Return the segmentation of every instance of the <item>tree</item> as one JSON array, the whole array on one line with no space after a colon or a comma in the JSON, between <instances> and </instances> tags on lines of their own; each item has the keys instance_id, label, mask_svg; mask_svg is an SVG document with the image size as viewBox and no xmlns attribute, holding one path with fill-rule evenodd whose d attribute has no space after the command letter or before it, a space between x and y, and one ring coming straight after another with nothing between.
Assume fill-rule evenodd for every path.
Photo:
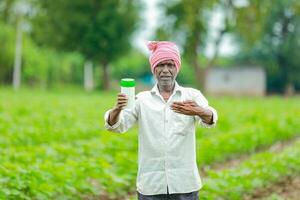
<instances>
[{"instance_id":1,"label":"tree","mask_svg":"<svg viewBox=\"0 0 300 200\"><path fill-rule=\"evenodd\" d=\"M63 50L73 51L77 51L84 55L86 59L96 63L100 63L102 67L102 85L104 89L108 89L110 80L108 70L109 63L120 56L126 53L130 47L130 38L137 26L139 20L138 13L138 2L130 0L103 0L99 1L95 0L66 0L62 1L56 0L49 1L45 0L37 0L38 5L37 12L33 20L33 29L32 36L39 45L44 45L49 46Z\"/></svg>"},{"instance_id":2,"label":"tree","mask_svg":"<svg viewBox=\"0 0 300 200\"><path fill-rule=\"evenodd\" d=\"M157 33L158 38L163 39L174 39L183 47L184 55L192 65L195 73L195 78L198 87L204 90L204 84L206 72L214 63L218 56L219 46L225 33L229 31L231 26L230 21L231 12L233 5L232 0L223 0L219 1L215 0L208 1L190 0L182 0L165 3L163 3L162 6L165 12L165 19L158 30ZM208 30L210 22L210 15L215 8L219 8L224 11L224 26L219 31L218 36L215 40L214 44L215 46L215 51L212 57L205 63L200 63L199 58L200 51L204 51L209 37L208 34Z\"/></svg>"},{"instance_id":3,"label":"tree","mask_svg":"<svg viewBox=\"0 0 300 200\"><path fill-rule=\"evenodd\" d=\"M0 0L0 20L7 23L8 22L10 21L11 15L11 11L16 1L17 0Z\"/></svg>"},{"instance_id":4,"label":"tree","mask_svg":"<svg viewBox=\"0 0 300 200\"><path fill-rule=\"evenodd\" d=\"M0 48L0 82L3 83L11 83L12 75L12 67L14 58L15 50L14 46L15 40L15 33L13 28L5 24L0 21Z\"/></svg>"},{"instance_id":5,"label":"tree","mask_svg":"<svg viewBox=\"0 0 300 200\"><path fill-rule=\"evenodd\" d=\"M18 89L21 84L21 80L22 54L23 32L23 28L26 24L26 20L24 20L25 16L29 13L30 5L27 1L23 0L6 0L4 1L0 1L0 19L7 23L16 24L17 30L16 44L15 53L14 65L13 72L12 81L14 89Z\"/></svg>"},{"instance_id":6,"label":"tree","mask_svg":"<svg viewBox=\"0 0 300 200\"><path fill-rule=\"evenodd\" d=\"M282 1L278 0L270 1L264 1L252 0L247 7L237 9L235 13L237 21L235 32L240 41L239 42L241 46L241 54L237 57L243 61L259 63L266 66L266 69L268 73L268 87L270 91L284 91L286 94L294 91L294 86L297 82L300 86L300 68L299 63L300 51L299 53L300 45L299 39L300 31L300 3L296 0L290 0Z\"/></svg>"}]
</instances>

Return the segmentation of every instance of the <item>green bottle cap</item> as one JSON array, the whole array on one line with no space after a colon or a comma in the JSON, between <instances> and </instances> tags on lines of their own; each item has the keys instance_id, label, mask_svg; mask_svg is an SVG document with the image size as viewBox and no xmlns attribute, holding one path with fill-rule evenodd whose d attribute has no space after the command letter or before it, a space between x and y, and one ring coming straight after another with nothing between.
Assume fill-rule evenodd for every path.
<instances>
[{"instance_id":1,"label":"green bottle cap","mask_svg":"<svg viewBox=\"0 0 300 200\"><path fill-rule=\"evenodd\" d=\"M122 78L120 83L121 87L135 87L136 84L134 79L130 78Z\"/></svg>"}]
</instances>

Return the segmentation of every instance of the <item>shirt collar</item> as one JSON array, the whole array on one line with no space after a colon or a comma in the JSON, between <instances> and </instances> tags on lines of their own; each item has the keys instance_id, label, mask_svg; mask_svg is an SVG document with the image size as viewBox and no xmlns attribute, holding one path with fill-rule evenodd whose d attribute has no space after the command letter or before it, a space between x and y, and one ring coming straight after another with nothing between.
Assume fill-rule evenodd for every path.
<instances>
[{"instance_id":1,"label":"shirt collar","mask_svg":"<svg viewBox=\"0 0 300 200\"><path fill-rule=\"evenodd\" d=\"M178 92L182 92L182 87L176 82L178 81L175 81L175 85L173 93L176 93L178 90ZM154 94L159 94L158 84L156 83L152 89L151 88L151 93Z\"/></svg>"}]
</instances>

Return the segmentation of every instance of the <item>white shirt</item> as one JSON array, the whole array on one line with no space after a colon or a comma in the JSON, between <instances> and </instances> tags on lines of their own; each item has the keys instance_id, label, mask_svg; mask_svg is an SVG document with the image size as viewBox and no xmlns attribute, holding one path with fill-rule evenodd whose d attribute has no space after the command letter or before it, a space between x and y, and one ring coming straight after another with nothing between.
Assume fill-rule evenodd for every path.
<instances>
[{"instance_id":1,"label":"white shirt","mask_svg":"<svg viewBox=\"0 0 300 200\"><path fill-rule=\"evenodd\" d=\"M198 170L196 158L195 126L198 122L203 126L209 128L215 126L218 117L215 109L209 106L207 101L200 91L195 89L182 87L175 83L175 88L167 103L160 94L156 83L151 91L140 92L136 96L135 109L125 109L121 111L118 122L111 127L107 122L110 110L105 113L105 126L107 130L119 133L124 133L136 123L138 123L139 130L138 133L138 173L136 181L137 190L142 194L146 195L167 194L167 185L170 194L175 193L187 193L199 190L202 186L202 184ZM170 105L175 101L183 101L186 100L194 100L200 106L208 109L213 112L213 125L203 123L199 116L189 116L177 113L171 110Z\"/></svg>"}]
</instances>

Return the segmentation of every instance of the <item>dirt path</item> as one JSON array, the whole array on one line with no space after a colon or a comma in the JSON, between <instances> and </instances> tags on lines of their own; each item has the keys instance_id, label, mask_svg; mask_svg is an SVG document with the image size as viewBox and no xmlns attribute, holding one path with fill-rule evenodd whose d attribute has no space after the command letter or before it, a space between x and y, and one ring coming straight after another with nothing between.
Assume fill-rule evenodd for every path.
<instances>
[{"instance_id":1,"label":"dirt path","mask_svg":"<svg viewBox=\"0 0 300 200\"><path fill-rule=\"evenodd\" d=\"M244 161L248 159L253 155L258 153L267 151L270 152L278 152L282 151L285 147L289 146L295 142L296 141L300 139L300 136L299 136L283 141L279 141L272 145L267 147L257 149L255 152L249 154L245 154L237 157L236 158L227 160L223 162L218 163L214 163L211 165L205 166L201 168L200 169L200 176L204 178L208 176L207 171L210 170L216 171L220 171L224 169L229 169L237 166Z\"/></svg>"},{"instance_id":2,"label":"dirt path","mask_svg":"<svg viewBox=\"0 0 300 200\"><path fill-rule=\"evenodd\" d=\"M227 160L223 162L219 163L215 163L211 165L200 168L200 174L202 178L208 177L207 176L207 171L209 170L220 171L220 170L232 168L237 166L244 161L248 159L254 154L266 151L273 152L278 152L282 151L285 147L289 146L296 141L300 139L300 137L298 136L284 141L279 141L272 145L267 147L257 149L255 152L248 154L239 156L233 159ZM300 186L296 184L299 183L300 179L300 177L297 178L295 187L293 188L283 190L286 191L286 195L294 195L294 194L299 197L297 200L299 199L300 200L300 190L298 186ZM266 190L264 198L269 196L271 193L271 189L267 191L267 188L263 188L261 191L262 195L263 194L265 190ZM130 194L126 197L124 197L124 200L135 199L137 194L133 193L135 194ZM256 191L254 195L255 196L249 196L245 197L245 200L257 200L255 199ZM108 200L107 196L103 195L100 199L104 199L103 200L107 199ZM262 196L258 190L257 196ZM292 198L287 198L287 200L295 200ZM298 187L298 193L294 191ZM123 198L119 198L118 200L122 199ZM278 200L280 199L275 199Z\"/></svg>"},{"instance_id":3,"label":"dirt path","mask_svg":"<svg viewBox=\"0 0 300 200\"><path fill-rule=\"evenodd\" d=\"M243 197L244 200L300 200L300 175L293 177L286 177L275 183L270 185L269 187L263 188L257 190L253 193ZM228 160L223 163L217 163L212 165L205 169L205 168L201 169L202 176L207 177L207 173L206 170L208 169L216 171L232 168L238 166L242 162L248 159L252 155L258 153L267 151L270 152L281 152L284 148L289 146L300 139L299 135L298 137L289 139L290 140L282 141L278 142L268 147L259 149L253 153L247 155L243 155L234 159Z\"/></svg>"},{"instance_id":4,"label":"dirt path","mask_svg":"<svg viewBox=\"0 0 300 200\"><path fill-rule=\"evenodd\" d=\"M299 200L300 198L300 174L299 176L291 177L287 177L281 180L274 184L273 184L268 187L256 190L253 194L244 197L244 200L269 200L273 199L273 200L277 199L288 200Z\"/></svg>"}]
</instances>

